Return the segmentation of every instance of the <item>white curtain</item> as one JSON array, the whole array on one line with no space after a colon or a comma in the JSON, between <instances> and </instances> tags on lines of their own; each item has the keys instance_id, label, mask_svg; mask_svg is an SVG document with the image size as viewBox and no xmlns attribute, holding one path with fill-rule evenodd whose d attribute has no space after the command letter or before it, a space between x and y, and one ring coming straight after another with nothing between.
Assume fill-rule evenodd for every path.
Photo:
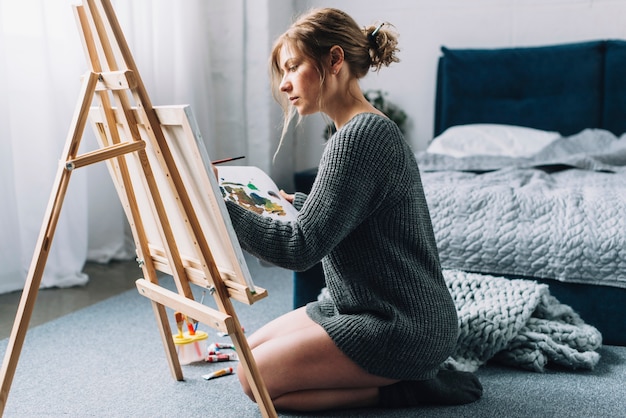
<instances>
[{"instance_id":1,"label":"white curtain","mask_svg":"<svg viewBox=\"0 0 626 418\"><path fill-rule=\"evenodd\" d=\"M71 6L79 0L0 0L0 197L0 293L21 289L28 272L61 155L78 98L81 76L87 69ZM244 1L232 2L193 0L121 0L112 2L154 106L190 103L212 156L220 157L245 152L245 122L232 108L243 108L242 83L236 84L243 71L242 43L228 53L228 71L217 71L209 51L225 35L220 29L227 28L232 33L242 33ZM42 280L42 287L79 285L89 280L82 272L86 259L101 262L134 256L128 237L127 224L106 167L101 163L73 172ZM88 125L81 146L81 153L94 149L96 142ZM235 97L219 98L219 94L235 91ZM240 130L241 135L225 136L220 133ZM222 89L212 88L219 83ZM221 117L230 114L230 119Z\"/></svg>"}]
</instances>

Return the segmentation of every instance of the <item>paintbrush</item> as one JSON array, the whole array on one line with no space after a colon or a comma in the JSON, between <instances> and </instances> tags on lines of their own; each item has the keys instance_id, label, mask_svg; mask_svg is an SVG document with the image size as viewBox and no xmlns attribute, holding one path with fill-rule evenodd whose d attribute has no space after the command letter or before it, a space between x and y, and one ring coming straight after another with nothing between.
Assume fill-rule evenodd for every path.
<instances>
[{"instance_id":1,"label":"paintbrush","mask_svg":"<svg viewBox=\"0 0 626 418\"><path fill-rule=\"evenodd\" d=\"M228 162L234 161L245 158L245 156L237 156L239 157L234 157L217 160L212 161L211 164L216 165L222 164Z\"/></svg>"},{"instance_id":2,"label":"paintbrush","mask_svg":"<svg viewBox=\"0 0 626 418\"><path fill-rule=\"evenodd\" d=\"M186 316L187 327L189 332L189 335L193 336L196 332L196 326L195 326L198 322L197 320L193 319L188 316Z\"/></svg>"},{"instance_id":3,"label":"paintbrush","mask_svg":"<svg viewBox=\"0 0 626 418\"><path fill-rule=\"evenodd\" d=\"M183 327L185 320L185 315L182 313L177 311L176 313L175 311L175 318L177 325L178 331L178 335L179 339L184 337L183 332Z\"/></svg>"},{"instance_id":4,"label":"paintbrush","mask_svg":"<svg viewBox=\"0 0 626 418\"><path fill-rule=\"evenodd\" d=\"M204 300L206 292L207 291L203 290L200 302L200 304L202 304ZM193 320L195 321L194 326L194 332L197 331L198 326L198 322L197 320Z\"/></svg>"}]
</instances>

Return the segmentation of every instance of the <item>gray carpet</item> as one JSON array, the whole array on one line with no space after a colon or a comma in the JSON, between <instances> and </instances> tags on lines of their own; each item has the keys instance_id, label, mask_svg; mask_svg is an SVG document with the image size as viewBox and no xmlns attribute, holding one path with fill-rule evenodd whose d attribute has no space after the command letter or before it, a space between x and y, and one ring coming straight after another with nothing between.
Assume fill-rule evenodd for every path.
<instances>
[{"instance_id":1,"label":"gray carpet","mask_svg":"<svg viewBox=\"0 0 626 418\"><path fill-rule=\"evenodd\" d=\"M241 391L236 377L232 376L206 381L200 377L229 363L184 365L185 382L177 382L170 375L149 301L132 290L33 329L28 333L5 410L5 417L67 416L72 417L100 416L113 417L261 417L258 409ZM478 403L457 407L430 407L390 410L373 409L309 414L294 414L280 413L280 417L532 417L626 417L626 347L605 346L600 349L601 361L593 372L549 369L541 374L489 364L477 372L484 386L484 396ZM248 333L290 309L292 293L291 273L277 268L266 268L251 260L250 266L256 284L268 289L270 297L250 307L234 302L242 324ZM214 330L200 327L209 333L209 341L228 341L227 337L218 337ZM4 356L8 340L1 340L0 353ZM164 279L164 286L172 288L172 279Z\"/></svg>"}]
</instances>

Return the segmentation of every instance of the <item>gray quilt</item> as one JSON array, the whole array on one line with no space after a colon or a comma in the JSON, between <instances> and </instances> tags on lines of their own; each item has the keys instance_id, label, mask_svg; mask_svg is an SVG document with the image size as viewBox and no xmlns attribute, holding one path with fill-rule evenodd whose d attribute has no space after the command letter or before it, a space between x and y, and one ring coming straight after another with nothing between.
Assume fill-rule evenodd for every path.
<instances>
[{"instance_id":1,"label":"gray quilt","mask_svg":"<svg viewBox=\"0 0 626 418\"><path fill-rule=\"evenodd\" d=\"M586 130L576 135L559 139L532 158L491 157L487 156L456 158L422 152L416 153L444 268L500 275L514 275L555 279L567 282L608 285L626 288L626 136L619 138L604 130Z\"/></svg>"}]
</instances>

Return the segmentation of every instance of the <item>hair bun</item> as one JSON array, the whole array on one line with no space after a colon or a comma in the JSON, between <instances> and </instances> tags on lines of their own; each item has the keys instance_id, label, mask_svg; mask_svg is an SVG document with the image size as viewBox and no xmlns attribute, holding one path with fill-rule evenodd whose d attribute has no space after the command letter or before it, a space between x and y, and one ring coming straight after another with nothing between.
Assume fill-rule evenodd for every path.
<instances>
[{"instance_id":1,"label":"hair bun","mask_svg":"<svg viewBox=\"0 0 626 418\"><path fill-rule=\"evenodd\" d=\"M372 25L365 28L364 31L367 37L369 44L369 51L371 62L370 66L377 71L383 66L388 66L394 62L400 62L396 55L399 50L398 46L398 36L391 24L383 22L376 26Z\"/></svg>"}]
</instances>

